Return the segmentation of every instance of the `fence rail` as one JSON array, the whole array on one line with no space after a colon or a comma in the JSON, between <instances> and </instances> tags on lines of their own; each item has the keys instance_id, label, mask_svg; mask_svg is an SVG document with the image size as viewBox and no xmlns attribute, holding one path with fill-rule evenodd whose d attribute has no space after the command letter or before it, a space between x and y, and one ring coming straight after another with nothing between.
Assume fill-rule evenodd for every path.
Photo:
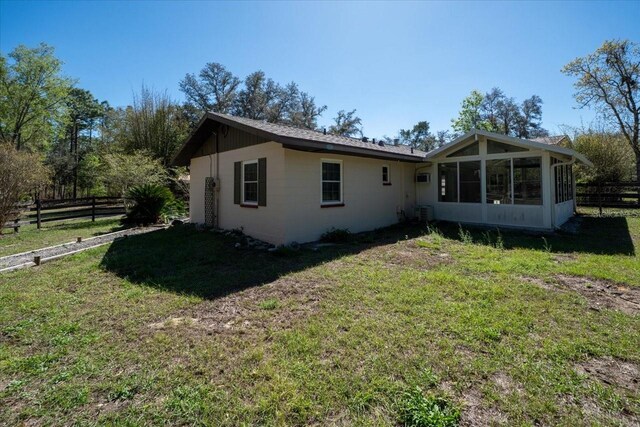
<instances>
[{"instance_id":1,"label":"fence rail","mask_svg":"<svg viewBox=\"0 0 640 427\"><path fill-rule=\"evenodd\" d=\"M37 228L41 228L42 223L83 218L91 218L94 222L96 218L103 217L121 215L125 214L125 208L124 199L119 197L85 197L87 198L48 200L37 200L33 203L17 205L15 213L17 218L8 222L3 225L3 228L12 228L17 232L21 226L28 224L37 224Z\"/></svg>"},{"instance_id":2,"label":"fence rail","mask_svg":"<svg viewBox=\"0 0 640 427\"><path fill-rule=\"evenodd\" d=\"M632 209L636 208L640 208L640 182L631 182L609 183L604 183L591 184L576 183L576 201L578 206L593 207L628 208Z\"/></svg>"}]
</instances>

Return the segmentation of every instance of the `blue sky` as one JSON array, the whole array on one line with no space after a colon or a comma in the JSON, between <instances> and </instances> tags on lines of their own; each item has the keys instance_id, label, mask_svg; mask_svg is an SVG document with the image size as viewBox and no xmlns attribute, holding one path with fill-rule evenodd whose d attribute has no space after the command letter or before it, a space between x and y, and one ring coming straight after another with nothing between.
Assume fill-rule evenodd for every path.
<instances>
[{"instance_id":1,"label":"blue sky","mask_svg":"<svg viewBox=\"0 0 640 427\"><path fill-rule=\"evenodd\" d=\"M198 72L206 62L219 62L240 77L259 69L281 84L293 80L328 108L319 124L328 125L338 109L357 109L367 136L395 135L398 129L410 127L419 120L429 120L433 130L449 129L451 118L457 115L461 100L473 89L487 91L496 85L520 101L535 93L543 98L543 126L556 133L559 125L589 123L594 117L593 112L574 109L572 79L559 73L562 66L572 59L593 51L607 38L628 38L640 43L640 2L507 2L491 3L469 2L317 2L125 2L17 2L0 0L0 50L4 56L18 44L33 46L43 41L56 47L56 55L64 61L64 72L101 100L107 100L113 105L126 105L143 82L157 89L165 89L177 100L184 100L177 84L187 72Z\"/></svg>"}]
</instances>

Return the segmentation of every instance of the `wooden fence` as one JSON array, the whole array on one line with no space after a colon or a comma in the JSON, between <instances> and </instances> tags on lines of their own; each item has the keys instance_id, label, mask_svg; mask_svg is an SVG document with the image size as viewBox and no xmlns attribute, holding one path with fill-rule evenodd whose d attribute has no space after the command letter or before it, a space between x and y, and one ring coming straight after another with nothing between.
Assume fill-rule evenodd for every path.
<instances>
[{"instance_id":1,"label":"wooden fence","mask_svg":"<svg viewBox=\"0 0 640 427\"><path fill-rule=\"evenodd\" d=\"M41 228L41 224L48 222L69 220L83 218L91 218L94 222L96 218L120 215L125 215L125 206L123 198L115 197L88 197L84 198L49 200L37 200L33 203L27 204L23 204L16 206L16 214L19 214L16 220L8 222L2 228L12 228L17 232L20 226L28 224L37 224L37 228Z\"/></svg>"},{"instance_id":2,"label":"wooden fence","mask_svg":"<svg viewBox=\"0 0 640 427\"><path fill-rule=\"evenodd\" d=\"M640 182L622 182L618 183L598 183L592 184L576 183L576 201L578 206L621 208L640 208Z\"/></svg>"}]
</instances>

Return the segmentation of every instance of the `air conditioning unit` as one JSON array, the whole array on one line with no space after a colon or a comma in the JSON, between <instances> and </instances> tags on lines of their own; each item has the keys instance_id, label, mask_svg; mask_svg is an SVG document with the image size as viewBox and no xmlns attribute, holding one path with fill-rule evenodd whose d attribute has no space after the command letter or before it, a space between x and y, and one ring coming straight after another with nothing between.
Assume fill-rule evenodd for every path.
<instances>
[{"instance_id":1,"label":"air conditioning unit","mask_svg":"<svg viewBox=\"0 0 640 427\"><path fill-rule=\"evenodd\" d=\"M431 174L427 172L421 172L416 174L416 182L423 183L430 183L431 181Z\"/></svg>"},{"instance_id":2,"label":"air conditioning unit","mask_svg":"<svg viewBox=\"0 0 640 427\"><path fill-rule=\"evenodd\" d=\"M417 216L420 222L424 222L425 223L433 221L434 217L433 208L433 206L429 205L420 205L422 206L417 206L416 210L417 212Z\"/></svg>"}]
</instances>

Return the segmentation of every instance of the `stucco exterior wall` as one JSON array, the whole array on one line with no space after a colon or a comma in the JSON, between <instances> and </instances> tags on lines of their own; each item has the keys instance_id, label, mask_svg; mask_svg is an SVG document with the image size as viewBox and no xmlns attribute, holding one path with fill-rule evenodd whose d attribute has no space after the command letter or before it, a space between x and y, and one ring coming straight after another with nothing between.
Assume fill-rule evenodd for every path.
<instances>
[{"instance_id":1,"label":"stucco exterior wall","mask_svg":"<svg viewBox=\"0 0 640 427\"><path fill-rule=\"evenodd\" d=\"M246 234L273 244L302 243L316 240L325 232L332 228L345 228L353 232L360 232L397 223L404 216L413 218L415 207L414 163L372 159L353 156L321 154L285 149L279 143L269 142L253 146L220 153L219 163L220 171L219 213L218 226L224 229L242 228ZM233 163L237 161L253 160L262 157L267 157L267 206L254 208L243 207L233 203L234 179ZM205 177L210 176L215 177L218 153L191 159L190 213L192 222L201 223L205 221L204 207ZM343 207L321 207L321 159L341 160L343 173ZM382 165L389 167L391 185L382 185Z\"/></svg>"},{"instance_id":2,"label":"stucco exterior wall","mask_svg":"<svg viewBox=\"0 0 640 427\"><path fill-rule=\"evenodd\" d=\"M219 162L219 178L220 188L218 198L219 202L218 211L218 227L225 229L242 228L245 233L258 239L275 244L283 244L285 237L285 209L287 204L286 200L284 180L284 150L281 144L273 142L266 143L191 159L190 206L190 213L191 221L197 223L204 223L205 219L204 195L205 177L210 176L215 177L217 162L216 156L220 155ZM255 160L255 159L267 157L267 206L261 206L254 208L243 207L234 203L234 162L239 161Z\"/></svg>"},{"instance_id":3,"label":"stucco exterior wall","mask_svg":"<svg viewBox=\"0 0 640 427\"><path fill-rule=\"evenodd\" d=\"M285 154L285 187L288 196L286 214L286 243L315 241L325 232L333 228L344 228L354 232L360 232L394 224L403 216L410 217L414 215L415 203L414 164L388 160L381 160L350 156L314 153L291 150L286 149ZM332 207L321 207L321 159L341 160L343 173L343 198L344 206ZM382 185L382 165L389 167L391 185Z\"/></svg>"}]
</instances>

